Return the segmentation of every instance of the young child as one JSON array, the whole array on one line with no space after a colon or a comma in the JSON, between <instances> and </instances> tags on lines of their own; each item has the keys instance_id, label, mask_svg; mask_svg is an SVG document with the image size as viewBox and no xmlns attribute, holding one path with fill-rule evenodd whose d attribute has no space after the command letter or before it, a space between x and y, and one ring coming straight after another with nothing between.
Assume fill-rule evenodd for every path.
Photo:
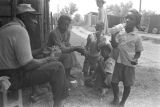
<instances>
[{"instance_id":1,"label":"young child","mask_svg":"<svg viewBox=\"0 0 160 107\"><path fill-rule=\"evenodd\" d=\"M102 91L105 90L105 88L111 88L111 81L113 70L114 69L115 61L111 58L110 54L111 55L112 48L110 44L105 44L100 48L101 50L101 56L102 56L98 62L98 66L96 70L96 76L95 87L100 89L102 92L102 94L106 94Z\"/></svg>"},{"instance_id":2,"label":"young child","mask_svg":"<svg viewBox=\"0 0 160 107\"><path fill-rule=\"evenodd\" d=\"M86 77L88 74L89 70L93 69L91 70L95 71L96 69L98 59L99 61L100 53L99 44L103 42L101 41L105 41L103 37L103 32L102 34L104 27L104 23L102 22L98 22L95 27L96 31L97 32L88 35L86 47L85 46L86 50L85 55L85 60L83 65L83 69L82 72L84 73L84 77Z\"/></svg>"},{"instance_id":3,"label":"young child","mask_svg":"<svg viewBox=\"0 0 160 107\"><path fill-rule=\"evenodd\" d=\"M141 16L138 12L137 10L130 10L127 15L126 17L126 21L125 26L121 28L121 27L119 27L121 30L113 34L112 35L111 44L114 49L113 50L113 56L115 60L116 61L112 78L112 83L111 81L114 97L113 101L111 103L115 105L119 104L117 105L120 107L124 107L125 105L125 103L130 93L131 87L134 83L135 77L135 66L138 62L138 60L143 50L142 41L139 35L137 35L137 33L141 18ZM120 81L122 81L124 86L123 97L122 95L122 99L119 103L119 89L118 85Z\"/></svg>"}]
</instances>

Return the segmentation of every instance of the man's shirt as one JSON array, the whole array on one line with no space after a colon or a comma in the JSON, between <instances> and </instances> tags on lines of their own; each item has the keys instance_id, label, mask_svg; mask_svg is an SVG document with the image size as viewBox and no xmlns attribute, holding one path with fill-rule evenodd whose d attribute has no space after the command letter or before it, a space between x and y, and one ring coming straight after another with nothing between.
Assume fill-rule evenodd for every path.
<instances>
[{"instance_id":1,"label":"man's shirt","mask_svg":"<svg viewBox=\"0 0 160 107\"><path fill-rule=\"evenodd\" d=\"M11 22L5 25L0 28L0 69L13 69L18 68L25 65L33 59L31 51L30 41L28 33L25 28L23 23L19 20L18 19L16 20Z\"/></svg>"}]
</instances>

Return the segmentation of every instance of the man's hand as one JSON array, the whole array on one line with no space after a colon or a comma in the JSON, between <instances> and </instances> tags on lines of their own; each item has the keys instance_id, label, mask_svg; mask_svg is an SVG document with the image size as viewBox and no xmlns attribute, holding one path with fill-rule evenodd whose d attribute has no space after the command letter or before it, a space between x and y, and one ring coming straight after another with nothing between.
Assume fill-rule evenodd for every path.
<instances>
[{"instance_id":1,"label":"man's hand","mask_svg":"<svg viewBox=\"0 0 160 107\"><path fill-rule=\"evenodd\" d=\"M59 58L58 57L54 57L50 56L46 58L46 60L47 62L58 61Z\"/></svg>"},{"instance_id":2,"label":"man's hand","mask_svg":"<svg viewBox=\"0 0 160 107\"><path fill-rule=\"evenodd\" d=\"M85 49L83 47L79 46L75 46L74 49L74 51L76 51L82 54L84 54L85 53Z\"/></svg>"},{"instance_id":3,"label":"man's hand","mask_svg":"<svg viewBox=\"0 0 160 107\"><path fill-rule=\"evenodd\" d=\"M90 55L88 51L86 50L85 49L84 53L80 53L85 56L86 56L86 57Z\"/></svg>"},{"instance_id":4,"label":"man's hand","mask_svg":"<svg viewBox=\"0 0 160 107\"><path fill-rule=\"evenodd\" d=\"M51 48L49 46L48 48L44 48L42 52L44 56L49 56L51 53Z\"/></svg>"}]
</instances>

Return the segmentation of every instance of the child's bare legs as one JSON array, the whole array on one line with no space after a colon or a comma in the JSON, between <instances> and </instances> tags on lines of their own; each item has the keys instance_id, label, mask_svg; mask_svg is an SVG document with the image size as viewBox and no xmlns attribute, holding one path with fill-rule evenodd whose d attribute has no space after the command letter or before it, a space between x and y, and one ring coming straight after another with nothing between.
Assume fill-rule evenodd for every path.
<instances>
[{"instance_id":1,"label":"child's bare legs","mask_svg":"<svg viewBox=\"0 0 160 107\"><path fill-rule=\"evenodd\" d=\"M124 86L124 89L122 99L120 103L119 102L119 90L118 83L112 83L114 82L111 83L112 87L114 96L114 100L110 103L116 105L119 103L119 105L120 107L124 107L126 101L130 93L131 87L129 86Z\"/></svg>"},{"instance_id":2,"label":"child's bare legs","mask_svg":"<svg viewBox=\"0 0 160 107\"><path fill-rule=\"evenodd\" d=\"M90 66L89 62L87 58L86 57L83 65L82 73L83 72L84 73L84 77L88 76L88 73Z\"/></svg>"},{"instance_id":3,"label":"child's bare legs","mask_svg":"<svg viewBox=\"0 0 160 107\"><path fill-rule=\"evenodd\" d=\"M122 99L120 103L118 104L122 107L124 107L126 101L130 93L131 87L129 86L124 86L124 89Z\"/></svg>"},{"instance_id":4,"label":"child's bare legs","mask_svg":"<svg viewBox=\"0 0 160 107\"><path fill-rule=\"evenodd\" d=\"M110 103L116 105L119 103L119 90L118 83L115 83L111 82L113 92L114 98L112 102Z\"/></svg>"}]
</instances>

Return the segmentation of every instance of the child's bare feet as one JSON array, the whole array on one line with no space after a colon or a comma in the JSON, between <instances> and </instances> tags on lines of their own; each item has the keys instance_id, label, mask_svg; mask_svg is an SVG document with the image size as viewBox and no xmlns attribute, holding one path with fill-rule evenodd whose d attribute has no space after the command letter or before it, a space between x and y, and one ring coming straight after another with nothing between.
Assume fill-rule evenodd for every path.
<instances>
[{"instance_id":1,"label":"child's bare feet","mask_svg":"<svg viewBox=\"0 0 160 107\"><path fill-rule=\"evenodd\" d=\"M119 103L119 99L117 99L119 98L115 99L110 103L113 105L118 105Z\"/></svg>"},{"instance_id":2,"label":"child's bare feet","mask_svg":"<svg viewBox=\"0 0 160 107\"><path fill-rule=\"evenodd\" d=\"M118 107L125 107L125 104L124 103L120 103L119 102Z\"/></svg>"},{"instance_id":3,"label":"child's bare feet","mask_svg":"<svg viewBox=\"0 0 160 107\"><path fill-rule=\"evenodd\" d=\"M107 88L102 88L101 91L101 95L102 97L106 95L105 94L110 90Z\"/></svg>"}]
</instances>

